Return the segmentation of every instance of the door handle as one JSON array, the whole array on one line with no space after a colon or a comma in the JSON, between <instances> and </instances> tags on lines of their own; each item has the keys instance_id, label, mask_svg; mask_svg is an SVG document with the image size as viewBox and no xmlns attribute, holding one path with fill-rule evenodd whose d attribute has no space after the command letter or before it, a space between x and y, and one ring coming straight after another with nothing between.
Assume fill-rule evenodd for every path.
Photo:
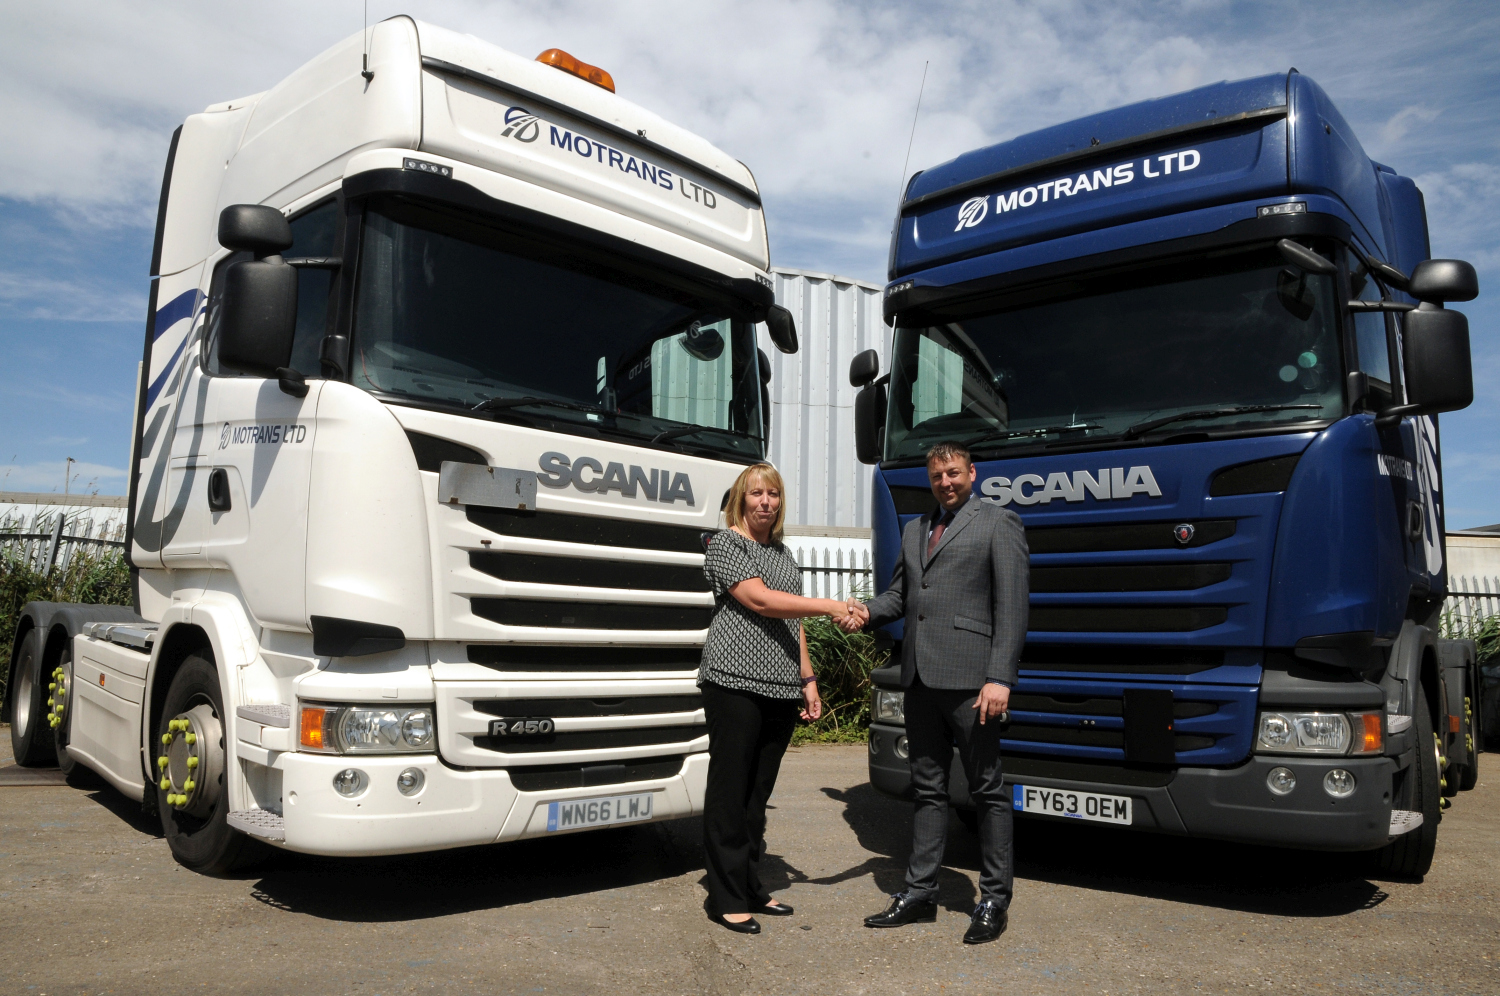
<instances>
[{"instance_id":1,"label":"door handle","mask_svg":"<svg viewBox=\"0 0 1500 996\"><path fill-rule=\"evenodd\" d=\"M223 468L216 468L211 471L208 480L207 494L209 509L214 512L225 512L230 510L232 506L227 470Z\"/></svg>"}]
</instances>

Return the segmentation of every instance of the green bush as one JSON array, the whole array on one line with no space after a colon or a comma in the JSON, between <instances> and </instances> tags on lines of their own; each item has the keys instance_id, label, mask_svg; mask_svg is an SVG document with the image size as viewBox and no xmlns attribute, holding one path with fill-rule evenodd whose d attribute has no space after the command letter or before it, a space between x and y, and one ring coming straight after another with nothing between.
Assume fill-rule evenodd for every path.
<instances>
[{"instance_id":1,"label":"green bush","mask_svg":"<svg viewBox=\"0 0 1500 996\"><path fill-rule=\"evenodd\" d=\"M121 552L112 550L101 555L80 551L73 556L65 569L55 571L49 576L35 570L25 558L6 553L0 554L0 694L3 694L20 610L29 601L46 601L97 604L130 605L133 600L128 569Z\"/></svg>"},{"instance_id":2,"label":"green bush","mask_svg":"<svg viewBox=\"0 0 1500 996\"><path fill-rule=\"evenodd\" d=\"M877 650L874 637L867 633L846 634L825 617L804 620L809 653L823 703L823 716L817 723L798 725L792 743L862 743L866 739L870 718L871 683L869 671L887 664L888 654Z\"/></svg>"}]
</instances>

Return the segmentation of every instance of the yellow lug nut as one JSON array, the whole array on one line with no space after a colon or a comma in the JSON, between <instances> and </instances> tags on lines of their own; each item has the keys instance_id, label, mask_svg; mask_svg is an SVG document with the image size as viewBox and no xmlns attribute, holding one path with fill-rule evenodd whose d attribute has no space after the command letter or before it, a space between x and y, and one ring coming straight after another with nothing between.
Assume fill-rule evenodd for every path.
<instances>
[{"instance_id":1,"label":"yellow lug nut","mask_svg":"<svg viewBox=\"0 0 1500 996\"><path fill-rule=\"evenodd\" d=\"M173 737L170 733L164 733L161 738L163 745L169 745L172 743Z\"/></svg>"},{"instance_id":2,"label":"yellow lug nut","mask_svg":"<svg viewBox=\"0 0 1500 996\"><path fill-rule=\"evenodd\" d=\"M194 733L188 733L186 737L186 741L189 746L194 745L197 741L197 735Z\"/></svg>"},{"instance_id":3,"label":"yellow lug nut","mask_svg":"<svg viewBox=\"0 0 1500 996\"><path fill-rule=\"evenodd\" d=\"M49 683L48 690L50 693L56 690L57 686L56 682L51 682L53 683Z\"/></svg>"},{"instance_id":4,"label":"yellow lug nut","mask_svg":"<svg viewBox=\"0 0 1500 996\"><path fill-rule=\"evenodd\" d=\"M162 791L167 791L170 787L170 779L164 776L160 781L159 786Z\"/></svg>"},{"instance_id":5,"label":"yellow lug nut","mask_svg":"<svg viewBox=\"0 0 1500 996\"><path fill-rule=\"evenodd\" d=\"M190 779L185 782L183 787L185 792L191 792L195 786L195 782ZM184 800L187 797L183 796Z\"/></svg>"},{"instance_id":6,"label":"yellow lug nut","mask_svg":"<svg viewBox=\"0 0 1500 996\"><path fill-rule=\"evenodd\" d=\"M197 767L199 762L199 758L195 756L190 756L187 760L187 766L189 769L193 769Z\"/></svg>"},{"instance_id":7,"label":"yellow lug nut","mask_svg":"<svg viewBox=\"0 0 1500 996\"><path fill-rule=\"evenodd\" d=\"M164 769L168 766L169 760L165 755L158 757L158 764L159 768Z\"/></svg>"},{"instance_id":8,"label":"yellow lug nut","mask_svg":"<svg viewBox=\"0 0 1500 996\"><path fill-rule=\"evenodd\" d=\"M49 708L54 705L54 700L51 698L49 698L46 703Z\"/></svg>"}]
</instances>

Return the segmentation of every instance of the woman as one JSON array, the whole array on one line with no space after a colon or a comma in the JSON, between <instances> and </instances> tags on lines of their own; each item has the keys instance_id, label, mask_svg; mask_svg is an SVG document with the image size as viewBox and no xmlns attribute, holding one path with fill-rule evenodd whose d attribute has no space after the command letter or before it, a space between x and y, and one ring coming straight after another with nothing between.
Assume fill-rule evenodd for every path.
<instances>
[{"instance_id":1,"label":"woman","mask_svg":"<svg viewBox=\"0 0 1500 996\"><path fill-rule=\"evenodd\" d=\"M797 719L816 721L823 711L800 619L815 616L846 617L851 607L842 601L802 597L801 571L781 541L785 511L782 479L774 467L763 463L746 468L733 485L726 504L726 529L716 534L708 548L704 568L717 602L703 654L699 680L711 744L704 817L709 918L731 930L754 935L761 930L753 915L790 916L793 908L776 902L761 885L758 866L765 850L766 805Z\"/></svg>"}]
</instances>

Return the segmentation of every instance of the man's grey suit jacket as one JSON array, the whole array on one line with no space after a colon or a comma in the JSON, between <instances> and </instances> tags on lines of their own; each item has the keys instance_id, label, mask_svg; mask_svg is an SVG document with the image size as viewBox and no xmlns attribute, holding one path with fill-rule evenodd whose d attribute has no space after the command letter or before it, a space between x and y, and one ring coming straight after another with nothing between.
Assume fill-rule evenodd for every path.
<instances>
[{"instance_id":1,"label":"man's grey suit jacket","mask_svg":"<svg viewBox=\"0 0 1500 996\"><path fill-rule=\"evenodd\" d=\"M905 617L901 657L901 685L909 688L917 675L931 688L977 690L991 677L1013 687L1017 681L1018 660L1027 629L1029 609L1029 551L1019 515L971 495L946 529L930 559L925 556L929 530L941 508L908 523L903 532L901 548L888 590L868 602L872 629Z\"/></svg>"}]
</instances>

